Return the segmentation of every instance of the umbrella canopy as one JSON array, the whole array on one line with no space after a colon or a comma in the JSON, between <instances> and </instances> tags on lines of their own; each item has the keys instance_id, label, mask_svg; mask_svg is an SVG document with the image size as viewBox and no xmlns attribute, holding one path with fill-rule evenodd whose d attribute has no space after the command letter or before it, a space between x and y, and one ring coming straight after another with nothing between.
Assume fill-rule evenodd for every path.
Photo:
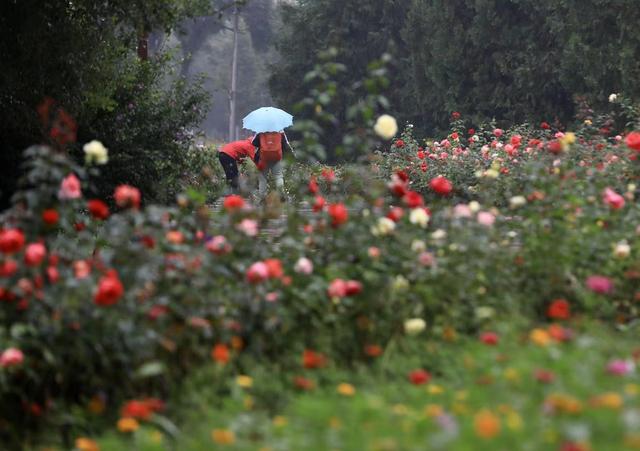
<instances>
[{"instance_id":1,"label":"umbrella canopy","mask_svg":"<svg viewBox=\"0 0 640 451\"><path fill-rule=\"evenodd\" d=\"M250 130L257 133L268 132L279 132L292 125L294 116L280 109L272 107L263 107L250 112L243 120L243 128Z\"/></svg>"}]
</instances>

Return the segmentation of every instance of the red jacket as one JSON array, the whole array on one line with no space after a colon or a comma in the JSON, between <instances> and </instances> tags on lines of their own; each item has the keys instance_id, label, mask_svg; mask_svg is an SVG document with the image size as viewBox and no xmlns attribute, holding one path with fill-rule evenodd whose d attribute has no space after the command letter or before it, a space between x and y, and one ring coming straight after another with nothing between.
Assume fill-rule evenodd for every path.
<instances>
[{"instance_id":1,"label":"red jacket","mask_svg":"<svg viewBox=\"0 0 640 451\"><path fill-rule=\"evenodd\" d=\"M234 159L238 161L248 157L253 161L255 154L255 148L252 142L253 138L248 138L248 139L231 142L223 146L219 151L228 155Z\"/></svg>"}]
</instances>

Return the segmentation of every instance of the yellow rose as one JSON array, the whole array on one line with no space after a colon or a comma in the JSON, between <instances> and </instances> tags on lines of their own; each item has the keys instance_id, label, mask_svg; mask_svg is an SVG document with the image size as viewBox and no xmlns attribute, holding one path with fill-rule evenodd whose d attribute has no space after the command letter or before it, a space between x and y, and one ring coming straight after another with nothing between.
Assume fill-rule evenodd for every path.
<instances>
[{"instance_id":1,"label":"yellow rose","mask_svg":"<svg viewBox=\"0 0 640 451\"><path fill-rule=\"evenodd\" d=\"M83 148L85 155L85 161L89 164L94 162L97 164L102 165L108 163L108 151L101 142L96 140L92 140L92 141L84 145Z\"/></svg>"},{"instance_id":2,"label":"yellow rose","mask_svg":"<svg viewBox=\"0 0 640 451\"><path fill-rule=\"evenodd\" d=\"M385 114L378 118L374 127L374 132L384 139L389 139L393 138L396 134L398 130L396 119L394 117Z\"/></svg>"}]
</instances>

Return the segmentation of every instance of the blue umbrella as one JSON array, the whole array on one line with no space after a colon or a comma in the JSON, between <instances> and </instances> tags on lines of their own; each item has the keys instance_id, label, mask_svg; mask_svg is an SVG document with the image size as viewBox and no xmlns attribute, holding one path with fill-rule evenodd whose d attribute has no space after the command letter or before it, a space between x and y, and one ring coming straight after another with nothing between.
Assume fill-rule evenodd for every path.
<instances>
[{"instance_id":1,"label":"blue umbrella","mask_svg":"<svg viewBox=\"0 0 640 451\"><path fill-rule=\"evenodd\" d=\"M250 130L257 133L268 132L278 132L283 130L293 124L293 116L290 114L280 109L272 107L263 107L250 112L243 120L243 128Z\"/></svg>"}]
</instances>

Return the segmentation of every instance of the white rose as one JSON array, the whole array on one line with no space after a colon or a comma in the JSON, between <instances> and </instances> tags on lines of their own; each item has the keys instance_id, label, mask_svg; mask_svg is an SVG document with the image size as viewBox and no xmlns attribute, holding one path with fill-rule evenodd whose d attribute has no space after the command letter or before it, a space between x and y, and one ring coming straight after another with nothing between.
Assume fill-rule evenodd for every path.
<instances>
[{"instance_id":1,"label":"white rose","mask_svg":"<svg viewBox=\"0 0 640 451\"><path fill-rule=\"evenodd\" d=\"M395 229L396 226L395 222L390 219L385 217L378 218L377 224L371 227L371 233L376 236L382 236L391 234Z\"/></svg>"},{"instance_id":2,"label":"white rose","mask_svg":"<svg viewBox=\"0 0 640 451\"><path fill-rule=\"evenodd\" d=\"M396 134L398 130L396 119L394 117L385 114L379 117L375 123L374 130L378 135L384 139L389 139L393 138Z\"/></svg>"},{"instance_id":3,"label":"white rose","mask_svg":"<svg viewBox=\"0 0 640 451\"><path fill-rule=\"evenodd\" d=\"M525 205L527 201L525 197L520 195L521 196L515 196L510 199L510 204L511 208L515 209L521 207Z\"/></svg>"},{"instance_id":4,"label":"white rose","mask_svg":"<svg viewBox=\"0 0 640 451\"><path fill-rule=\"evenodd\" d=\"M443 240L447 235L446 231L441 229L438 229L431 234L431 237L435 240L440 241L438 240Z\"/></svg>"},{"instance_id":5,"label":"white rose","mask_svg":"<svg viewBox=\"0 0 640 451\"><path fill-rule=\"evenodd\" d=\"M468 206L471 211L471 212L475 213L479 211L481 207L481 205L476 201L473 201L469 202Z\"/></svg>"},{"instance_id":6,"label":"white rose","mask_svg":"<svg viewBox=\"0 0 640 451\"><path fill-rule=\"evenodd\" d=\"M108 163L108 151L101 142L96 140L92 140L92 141L84 145L83 149L85 153L85 160L88 164L94 162L101 165Z\"/></svg>"},{"instance_id":7,"label":"white rose","mask_svg":"<svg viewBox=\"0 0 640 451\"><path fill-rule=\"evenodd\" d=\"M416 253L424 252L426 249L426 244L424 241L420 240L414 240L411 245L411 250Z\"/></svg>"},{"instance_id":8,"label":"white rose","mask_svg":"<svg viewBox=\"0 0 640 451\"><path fill-rule=\"evenodd\" d=\"M415 208L411 210L409 218L410 222L413 224L419 225L420 227L425 228L427 227L429 220L429 216L424 208Z\"/></svg>"},{"instance_id":9,"label":"white rose","mask_svg":"<svg viewBox=\"0 0 640 451\"><path fill-rule=\"evenodd\" d=\"M631 248L629 244L625 241L620 241L615 245L614 250L614 255L615 257L623 259L628 257L629 256L631 252Z\"/></svg>"},{"instance_id":10,"label":"white rose","mask_svg":"<svg viewBox=\"0 0 640 451\"><path fill-rule=\"evenodd\" d=\"M609 102L612 103L616 102L618 95L614 93L611 93L609 97Z\"/></svg>"},{"instance_id":11,"label":"white rose","mask_svg":"<svg viewBox=\"0 0 640 451\"><path fill-rule=\"evenodd\" d=\"M414 319L409 319L405 321L404 326L405 333L408 335L416 335L420 333L426 329L426 323L423 319L419 318L412 318Z\"/></svg>"}]
</instances>

